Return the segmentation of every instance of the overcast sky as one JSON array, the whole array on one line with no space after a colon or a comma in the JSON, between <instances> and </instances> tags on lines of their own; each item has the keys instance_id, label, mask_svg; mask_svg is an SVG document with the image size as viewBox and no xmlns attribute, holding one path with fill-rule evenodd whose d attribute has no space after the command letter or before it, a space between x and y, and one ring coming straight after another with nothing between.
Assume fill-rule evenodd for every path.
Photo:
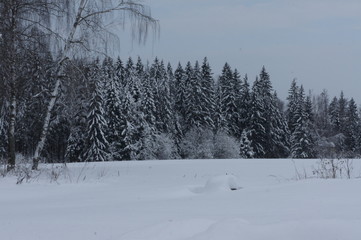
<instances>
[{"instance_id":1,"label":"overcast sky","mask_svg":"<svg viewBox=\"0 0 361 240\"><path fill-rule=\"evenodd\" d=\"M122 58L129 56L140 56L144 59L152 60L157 56L166 62L170 61L174 68L179 60L184 66L187 61L201 60L207 55L215 76L219 74L225 62L229 63L232 68L237 68L242 75L247 74L252 82L264 64L270 74L273 85L282 99L286 98L292 79L297 77L298 83L303 84L306 90L310 89L319 94L324 88L328 90L330 97L337 95L343 90L347 98L354 97L357 103L361 104L361 0L356 0L148 0L144 2L150 6L153 16L160 21L160 37L154 41L150 40L144 45L130 44L128 39L124 38L121 51Z\"/></svg>"}]
</instances>

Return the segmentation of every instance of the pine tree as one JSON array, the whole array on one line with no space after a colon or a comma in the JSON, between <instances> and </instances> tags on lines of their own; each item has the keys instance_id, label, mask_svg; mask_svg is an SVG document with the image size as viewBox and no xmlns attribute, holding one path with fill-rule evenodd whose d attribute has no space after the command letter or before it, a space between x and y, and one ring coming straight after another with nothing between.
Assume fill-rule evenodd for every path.
<instances>
[{"instance_id":1,"label":"pine tree","mask_svg":"<svg viewBox=\"0 0 361 240\"><path fill-rule=\"evenodd\" d=\"M131 101L131 96L129 92L125 92L122 96L120 100L121 100L120 112L119 121L120 132L118 145L119 145L120 150L119 155L120 160L129 160L134 159L134 153L136 149L135 144L134 145L135 140L133 138L135 130L135 126L134 126L132 121L131 120L133 116L132 113L131 108L132 110Z\"/></svg>"},{"instance_id":2,"label":"pine tree","mask_svg":"<svg viewBox=\"0 0 361 240\"><path fill-rule=\"evenodd\" d=\"M339 102L337 98L338 97L334 97L330 104L328 109L330 118L330 122L333 132L333 134L336 134L340 132L340 128L339 109Z\"/></svg>"},{"instance_id":3,"label":"pine tree","mask_svg":"<svg viewBox=\"0 0 361 240\"><path fill-rule=\"evenodd\" d=\"M180 122L183 122L185 118L186 112L186 84L185 86L186 80L186 76L184 71L180 63L179 63L177 68L174 74L175 80L175 84L174 82L175 88L175 92L174 99L175 105L174 107L176 111L180 116L181 117Z\"/></svg>"},{"instance_id":4,"label":"pine tree","mask_svg":"<svg viewBox=\"0 0 361 240\"><path fill-rule=\"evenodd\" d=\"M107 123L104 117L105 113L103 107L104 102L103 97L102 87L101 80L99 74L99 67L96 65L99 63L94 63L90 74L91 74L90 78L94 85L93 95L89 105L89 113L87 117L87 131L86 146L84 156L84 161L108 161L108 142L105 136L105 133L107 129Z\"/></svg>"},{"instance_id":5,"label":"pine tree","mask_svg":"<svg viewBox=\"0 0 361 240\"><path fill-rule=\"evenodd\" d=\"M248 77L249 76L245 75L243 82L241 86L240 95L239 113L240 119L240 123L239 127L242 132L250 126L250 120L251 116L250 112L251 106L251 97L250 86L248 82Z\"/></svg>"},{"instance_id":6,"label":"pine tree","mask_svg":"<svg viewBox=\"0 0 361 240\"><path fill-rule=\"evenodd\" d=\"M323 90L321 94L317 97L315 105L315 125L317 129L320 136L327 136L329 135L330 125L330 121L328 112L329 103L329 99L328 94L326 90Z\"/></svg>"},{"instance_id":7,"label":"pine tree","mask_svg":"<svg viewBox=\"0 0 361 240\"><path fill-rule=\"evenodd\" d=\"M264 102L262 98L261 85L260 81L257 77L253 84L252 90L251 101L251 108L250 110L251 114L249 130L249 139L251 142L251 146L254 152L254 157L261 158L265 156L266 152L266 145L267 137L266 126L267 120L265 116L265 111L266 113Z\"/></svg>"},{"instance_id":8,"label":"pine tree","mask_svg":"<svg viewBox=\"0 0 361 240\"><path fill-rule=\"evenodd\" d=\"M296 79L293 79L289 92L289 96L287 98L288 101L286 114L287 116L288 126L291 133L293 133L297 125L297 117L295 116L297 109L297 104L299 100L298 91L299 93L299 87L297 86Z\"/></svg>"},{"instance_id":9,"label":"pine tree","mask_svg":"<svg viewBox=\"0 0 361 240\"><path fill-rule=\"evenodd\" d=\"M110 157L113 160L122 160L121 154L124 146L121 145L121 140L120 138L122 130L121 121L121 102L119 96L120 88L117 83L117 79L115 74L115 70L113 67L112 61L110 59L104 61L102 70L103 78L105 78L106 83L105 100L105 114L107 122L107 128L106 137L109 143L109 147Z\"/></svg>"},{"instance_id":10,"label":"pine tree","mask_svg":"<svg viewBox=\"0 0 361 240\"><path fill-rule=\"evenodd\" d=\"M155 119L156 110L155 101L153 93L152 85L150 77L146 74L144 79L143 81L142 90L141 111L144 115L144 117L147 122L149 126L155 130L156 128L155 123L156 125L156 117Z\"/></svg>"},{"instance_id":11,"label":"pine tree","mask_svg":"<svg viewBox=\"0 0 361 240\"><path fill-rule=\"evenodd\" d=\"M350 153L351 156L356 156L356 151L360 146L359 140L360 138L360 120L357 109L357 105L352 97L348 103L348 106L346 110L345 131L346 138L345 142L347 149Z\"/></svg>"},{"instance_id":12,"label":"pine tree","mask_svg":"<svg viewBox=\"0 0 361 240\"><path fill-rule=\"evenodd\" d=\"M167 66L167 80L169 84L172 107L174 110L175 104L176 88L175 75L173 71L173 69L170 63L168 63Z\"/></svg>"},{"instance_id":13,"label":"pine tree","mask_svg":"<svg viewBox=\"0 0 361 240\"><path fill-rule=\"evenodd\" d=\"M314 144L311 134L305 110L305 100L303 87L301 86L299 90L298 97L296 105L296 109L294 115L296 122L295 128L291 136L291 156L294 158L311 158L315 157Z\"/></svg>"},{"instance_id":14,"label":"pine tree","mask_svg":"<svg viewBox=\"0 0 361 240\"><path fill-rule=\"evenodd\" d=\"M90 77L90 66L88 65L86 66L83 62L79 62L75 67L74 72L73 69L69 69L70 72L66 74L70 77L70 81L65 82L70 84L66 87L67 91L63 94L68 97L62 102L66 107L65 114L66 112L66 117L70 123L70 133L67 139L67 145L66 149L65 156L66 161L73 162L78 162L83 160L83 152L85 148L85 144L87 129L87 123L88 107L92 94L89 82L90 79L83 77L83 72ZM79 71L80 68L82 71Z\"/></svg>"},{"instance_id":15,"label":"pine tree","mask_svg":"<svg viewBox=\"0 0 361 240\"><path fill-rule=\"evenodd\" d=\"M347 121L347 111L348 101L344 96L343 91L341 91L340 97L338 103L338 107L339 113L338 111L339 121L339 128L340 132L345 133L347 126L346 127Z\"/></svg>"},{"instance_id":16,"label":"pine tree","mask_svg":"<svg viewBox=\"0 0 361 240\"><path fill-rule=\"evenodd\" d=\"M125 91L129 92L134 100L135 104L136 103L139 101L140 97L140 81L137 75L136 69L133 62L132 58L129 58L126 64L124 72Z\"/></svg>"},{"instance_id":17,"label":"pine tree","mask_svg":"<svg viewBox=\"0 0 361 240\"><path fill-rule=\"evenodd\" d=\"M193 127L211 130L213 126L213 122L211 116L212 112L210 112L212 107L211 99L208 98L212 91L207 87L211 87L209 81L203 79L202 70L199 65L197 60L195 64L189 75L189 84L187 90L187 108L186 123L189 129Z\"/></svg>"},{"instance_id":18,"label":"pine tree","mask_svg":"<svg viewBox=\"0 0 361 240\"><path fill-rule=\"evenodd\" d=\"M309 94L306 98L305 103L305 108L306 118L313 127L314 124L314 120L315 122L314 118L313 107L311 99L311 97Z\"/></svg>"},{"instance_id":19,"label":"pine tree","mask_svg":"<svg viewBox=\"0 0 361 240\"><path fill-rule=\"evenodd\" d=\"M119 89L125 89L125 83L126 85L125 78L125 68L124 68L122 60L118 57L117 59L114 67L115 73L114 77L115 79L116 84Z\"/></svg>"},{"instance_id":20,"label":"pine tree","mask_svg":"<svg viewBox=\"0 0 361 240\"><path fill-rule=\"evenodd\" d=\"M219 79L219 87L220 105L221 113L223 117L226 122L227 133L235 137L240 137L241 131L239 128L240 117L239 112L239 106L238 106L240 94L240 77L237 71L233 72L228 64L226 63L223 68L222 73Z\"/></svg>"},{"instance_id":21,"label":"pine tree","mask_svg":"<svg viewBox=\"0 0 361 240\"><path fill-rule=\"evenodd\" d=\"M255 155L255 157L262 157L271 158L282 157L288 154L288 137L287 139L288 129L287 124L278 106L278 98L274 95L269 75L263 66L258 79L254 82L252 96L252 103L250 127L250 138Z\"/></svg>"},{"instance_id":22,"label":"pine tree","mask_svg":"<svg viewBox=\"0 0 361 240\"><path fill-rule=\"evenodd\" d=\"M219 132L228 132L227 123L224 114L222 110L222 93L220 85L218 81L215 98L215 104L214 123L214 134L216 134Z\"/></svg>"},{"instance_id":23,"label":"pine tree","mask_svg":"<svg viewBox=\"0 0 361 240\"><path fill-rule=\"evenodd\" d=\"M195 108L194 104L195 100L193 98L195 97L193 93L193 86L192 84L194 83L193 79L194 75L194 71L192 66L190 62L187 62L184 72L185 77L184 82L184 91L185 89L184 96L184 121L183 128L185 133L194 127L193 124L194 124L193 119L192 113L195 112Z\"/></svg>"},{"instance_id":24,"label":"pine tree","mask_svg":"<svg viewBox=\"0 0 361 240\"><path fill-rule=\"evenodd\" d=\"M167 74L163 61L160 61L156 58L150 69L150 80L153 85L153 91L154 99L156 110L155 116L156 122L156 130L165 133L169 133L173 127L172 124L172 113L170 93L170 87L168 79Z\"/></svg>"},{"instance_id":25,"label":"pine tree","mask_svg":"<svg viewBox=\"0 0 361 240\"><path fill-rule=\"evenodd\" d=\"M212 72L209 64L207 58L204 58L201 68L201 90L202 92L200 102L201 102L202 110L201 109L203 116L202 115L203 120L203 124L205 128L213 129L214 128L214 124L213 117L215 109L215 101L214 80L212 76Z\"/></svg>"}]
</instances>

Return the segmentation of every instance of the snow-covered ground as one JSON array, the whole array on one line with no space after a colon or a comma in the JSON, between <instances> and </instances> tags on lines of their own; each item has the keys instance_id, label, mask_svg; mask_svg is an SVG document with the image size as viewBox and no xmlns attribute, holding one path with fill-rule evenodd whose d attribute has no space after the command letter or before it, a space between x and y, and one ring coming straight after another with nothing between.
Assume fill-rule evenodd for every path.
<instances>
[{"instance_id":1,"label":"snow-covered ground","mask_svg":"<svg viewBox=\"0 0 361 240\"><path fill-rule=\"evenodd\" d=\"M239 240L291 240L357 240L361 239L361 179L357 178L361 173L360 161L354 160L354 179L317 179L295 180L295 167L292 160L188 160L116 162L77 164L68 164L67 168L42 165L43 173L28 182L16 185L16 176L0 177L0 239L9 240L90 240L94 239L111 240ZM295 160L299 172L307 171L310 177L317 160ZM56 179L57 172L61 175Z\"/></svg>"}]
</instances>

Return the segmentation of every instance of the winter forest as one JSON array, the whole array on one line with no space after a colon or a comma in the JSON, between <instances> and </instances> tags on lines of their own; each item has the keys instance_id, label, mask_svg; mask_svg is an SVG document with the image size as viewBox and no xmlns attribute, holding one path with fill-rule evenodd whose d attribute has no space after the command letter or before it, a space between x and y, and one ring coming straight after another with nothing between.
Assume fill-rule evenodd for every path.
<instances>
[{"instance_id":1,"label":"winter forest","mask_svg":"<svg viewBox=\"0 0 361 240\"><path fill-rule=\"evenodd\" d=\"M81 51L71 45L79 42L75 33L77 25L82 29L81 40L91 46L91 41L83 40L100 25L101 19L98 15L102 14L107 6L93 6L85 11L87 15L79 20L88 19L84 28L76 17L74 27L68 23L69 39L56 47L62 50L54 51L52 38L61 34L52 30L50 35L46 30L50 29L54 11L59 11L59 5L40 0L21 5L21 1L1 2L0 57L0 157L5 162L17 153L29 158L41 155L41 162L80 162L160 159L287 158L300 158L357 157L361 152L361 129L357 105L354 100L343 95L332 97L325 90L319 95L306 91L296 80L290 81L290 87L286 101L280 100L272 86L271 77L264 66L258 76L249 80L246 73L241 73L225 62L222 73L214 73L207 59L173 66L160 59L133 59L126 56L112 58L103 54L95 56L89 54L69 55L70 49ZM131 9L140 32L145 31L144 24L152 23L152 18L146 18L145 23L139 22L144 17L142 5L134 5L132 0L125 10ZM93 15L89 9L101 9ZM73 13L65 12L70 20ZM68 7L71 3L64 1ZM110 8L115 11L120 9Z\"/></svg>"},{"instance_id":2,"label":"winter forest","mask_svg":"<svg viewBox=\"0 0 361 240\"><path fill-rule=\"evenodd\" d=\"M357 64L361 50L355 29L359 29L361 1L298 1L276 0L261 1L127 0L0 0L0 239L75 240L215 240L226 239L281 240L360 239L361 183L361 111L352 96L346 96L348 89L334 91L337 85L357 87L360 83L350 84L348 75L336 75L333 71L352 74L355 82L359 75L351 63ZM140 53L126 49L126 43L148 50ZM160 41L153 50L148 44L150 40ZM150 7L159 15L159 20L151 16ZM311 85L315 78L318 85Z\"/></svg>"},{"instance_id":3,"label":"winter forest","mask_svg":"<svg viewBox=\"0 0 361 240\"><path fill-rule=\"evenodd\" d=\"M94 59L78 59L71 65L67 66L61 88L51 121L49 135L43 155L47 162L107 161L156 159L243 158L307 158L344 156L351 157L359 156L360 149L358 138L360 134L359 118L356 104L352 97L349 101L342 93L330 101L326 90L319 95L307 95L303 87L292 81L286 104L278 98L266 69L262 68L258 77L252 82L226 63L219 77L216 79L206 58L202 62L188 63L184 66L180 64L173 70L172 66L156 58L152 63L143 64L140 58L134 60L130 58L126 60L106 58L104 60ZM43 115L46 111L46 104L50 89L54 83L51 79L52 60L45 53L34 56L27 56L18 90L19 97L16 118L16 151L26 156L32 156L41 132ZM1 154L4 159L7 153L7 134L9 113L9 103L6 92L3 92L1 106Z\"/></svg>"}]
</instances>

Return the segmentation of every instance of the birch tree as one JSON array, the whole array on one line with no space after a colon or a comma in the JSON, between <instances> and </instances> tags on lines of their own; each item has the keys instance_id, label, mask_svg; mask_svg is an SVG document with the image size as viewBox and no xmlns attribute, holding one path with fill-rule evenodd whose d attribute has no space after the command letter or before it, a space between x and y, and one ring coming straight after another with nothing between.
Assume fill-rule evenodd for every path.
<instances>
[{"instance_id":1,"label":"birch tree","mask_svg":"<svg viewBox=\"0 0 361 240\"><path fill-rule=\"evenodd\" d=\"M139 42L145 40L150 28L157 32L158 26L158 22L152 17L148 8L136 0L111 0L97 1L81 0L71 2L65 1L69 7L68 11L64 13L67 20L66 25L68 31L63 35L55 31L53 34L59 40L61 40L58 57L56 61L56 68L54 72L55 82L54 87L51 93L44 121L40 138L34 153L32 169L37 171L41 153L44 147L49 128L51 113L56 102L64 73L65 67L76 51L82 51L87 53L91 52L95 54L102 53L96 49L92 49L91 39L98 36L96 33L102 32L109 33L107 29L108 19L114 16L115 22L124 26L126 18L131 22L132 36L138 38ZM71 13L69 5L76 9L75 14Z\"/></svg>"},{"instance_id":2,"label":"birch tree","mask_svg":"<svg viewBox=\"0 0 361 240\"><path fill-rule=\"evenodd\" d=\"M43 42L39 40L47 37L40 31L32 31L35 29L48 26L48 18L50 9L56 10L55 4L50 3L46 0L8 0L6 1L0 1L0 66L2 74L1 81L5 91L4 101L6 102L8 117L7 129L8 138L8 152L7 171L13 169L15 165L15 129L16 123L17 105L19 94L19 80L21 77L21 68L24 67L24 54L30 55L33 50L29 45L38 44L42 46Z\"/></svg>"}]
</instances>

